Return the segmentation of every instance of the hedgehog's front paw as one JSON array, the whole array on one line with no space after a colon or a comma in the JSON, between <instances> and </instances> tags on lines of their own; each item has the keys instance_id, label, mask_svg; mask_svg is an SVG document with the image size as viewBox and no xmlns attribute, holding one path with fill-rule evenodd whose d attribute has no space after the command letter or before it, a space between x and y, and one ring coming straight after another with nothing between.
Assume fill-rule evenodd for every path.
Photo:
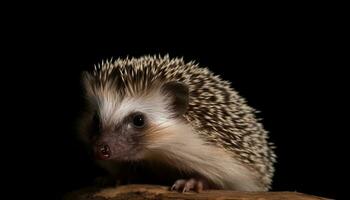
<instances>
[{"instance_id":1,"label":"hedgehog's front paw","mask_svg":"<svg viewBox=\"0 0 350 200\"><path fill-rule=\"evenodd\" d=\"M188 180L182 179L180 179L175 182L171 188L171 190L174 190L182 192L182 193L187 192L191 190L198 192L200 192L204 189L207 189L207 185L204 180L201 180L192 178Z\"/></svg>"}]
</instances>

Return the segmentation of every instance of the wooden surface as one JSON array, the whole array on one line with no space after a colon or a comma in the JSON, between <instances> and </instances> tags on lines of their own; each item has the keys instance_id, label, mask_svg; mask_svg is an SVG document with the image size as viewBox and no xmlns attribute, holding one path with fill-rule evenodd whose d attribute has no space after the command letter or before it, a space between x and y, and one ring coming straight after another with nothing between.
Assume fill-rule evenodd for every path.
<instances>
[{"instance_id":1,"label":"wooden surface","mask_svg":"<svg viewBox=\"0 0 350 200\"><path fill-rule=\"evenodd\" d=\"M124 200L132 199L141 200L175 200L179 199L190 200L202 200L206 199L223 200L268 200L279 200L283 199L292 200L323 200L327 198L318 197L295 192L242 192L223 190L214 190L204 191L200 193L188 192L183 194L178 192L173 191L169 191L168 187L153 185L127 185L114 188L96 189L98 188L87 188L67 194L63 200L117 200L125 199Z\"/></svg>"}]
</instances>

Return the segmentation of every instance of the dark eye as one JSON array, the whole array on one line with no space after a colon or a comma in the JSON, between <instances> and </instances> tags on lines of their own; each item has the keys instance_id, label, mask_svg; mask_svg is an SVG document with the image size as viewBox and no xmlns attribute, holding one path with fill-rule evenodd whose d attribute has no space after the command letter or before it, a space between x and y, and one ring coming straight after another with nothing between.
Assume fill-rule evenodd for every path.
<instances>
[{"instance_id":1,"label":"dark eye","mask_svg":"<svg viewBox=\"0 0 350 200\"><path fill-rule=\"evenodd\" d=\"M134 127L139 128L140 128L144 127L145 123L145 120L143 115L141 114L135 114L132 119L132 123Z\"/></svg>"}]
</instances>

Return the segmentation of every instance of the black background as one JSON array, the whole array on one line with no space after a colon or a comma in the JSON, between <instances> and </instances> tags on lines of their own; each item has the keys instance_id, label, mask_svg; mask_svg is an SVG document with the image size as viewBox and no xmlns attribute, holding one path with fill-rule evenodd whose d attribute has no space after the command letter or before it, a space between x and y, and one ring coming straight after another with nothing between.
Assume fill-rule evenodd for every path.
<instances>
[{"instance_id":1,"label":"black background","mask_svg":"<svg viewBox=\"0 0 350 200\"><path fill-rule=\"evenodd\" d=\"M156 54L183 57L187 61L196 60L202 67L207 67L224 79L231 81L234 88L247 100L249 105L261 111L259 115L265 127L270 133L270 139L277 147L276 152L278 156L273 184L273 191L295 191L335 198L337 193L335 183L338 177L334 174L338 169L337 151L338 141L337 133L342 132L337 125L338 115L333 112L339 109L339 96L341 78L335 56L332 37L326 31L331 29L333 25L322 18L318 20L311 18L296 19L289 16L265 18L255 17L251 19L239 18L232 21L224 16L222 20L214 21L194 16L193 20L187 21L189 25L178 23L151 19L128 22L119 19L110 24L102 24L86 20L37 22L37 18L23 22L11 39L8 51L16 53L10 65L14 76L21 82L11 81L14 88L7 91L7 99L16 104L19 113L23 113L21 126L16 123L10 127L27 136L20 141L31 147L20 153L20 169L25 165L25 174L31 177L26 183L36 188L45 187L50 194L58 197L65 193L91 184L95 176L102 174L101 170L96 166L76 140L75 135L76 120L82 107L82 93L80 83L80 75L82 71L91 69L94 64L104 59L151 54ZM11 118L18 117L17 113L12 112Z\"/></svg>"}]
</instances>

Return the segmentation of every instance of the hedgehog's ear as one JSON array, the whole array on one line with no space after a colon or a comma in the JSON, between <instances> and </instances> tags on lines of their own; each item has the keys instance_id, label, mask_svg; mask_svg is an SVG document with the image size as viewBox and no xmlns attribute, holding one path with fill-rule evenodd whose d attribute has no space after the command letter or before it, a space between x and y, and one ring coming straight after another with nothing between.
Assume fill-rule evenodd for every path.
<instances>
[{"instance_id":1,"label":"hedgehog's ear","mask_svg":"<svg viewBox=\"0 0 350 200\"><path fill-rule=\"evenodd\" d=\"M172 108L175 112L177 115L181 115L185 113L187 111L189 99L189 90L187 85L181 82L177 81L172 81L166 83L162 86L161 91L170 96L172 102L171 103Z\"/></svg>"}]
</instances>

